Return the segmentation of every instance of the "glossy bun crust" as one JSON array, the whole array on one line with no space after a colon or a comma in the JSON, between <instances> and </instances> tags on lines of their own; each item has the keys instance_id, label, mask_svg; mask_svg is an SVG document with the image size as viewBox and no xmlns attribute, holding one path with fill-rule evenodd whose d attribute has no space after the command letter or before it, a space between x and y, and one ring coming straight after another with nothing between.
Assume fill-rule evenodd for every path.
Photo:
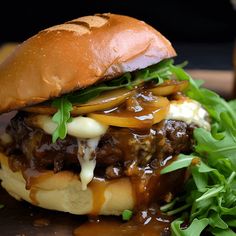
<instances>
[{"instance_id":1,"label":"glossy bun crust","mask_svg":"<svg viewBox=\"0 0 236 236\"><path fill-rule=\"evenodd\" d=\"M175 52L168 40L157 31L142 21L126 16L111 14L103 14L99 15L89 16L79 18L66 23L49 28L40 32L23 43L0 65L0 81L1 85L0 94L0 112L4 112L44 101L78 89L86 87L105 79L110 79L119 76L125 72L132 71L157 63L163 59L175 56Z\"/></svg>"},{"instance_id":2,"label":"glossy bun crust","mask_svg":"<svg viewBox=\"0 0 236 236\"><path fill-rule=\"evenodd\" d=\"M87 190L83 191L81 189L81 183L77 174L67 171L63 171L55 174L51 171L48 171L35 181L32 182L31 190L26 190L26 184L25 180L20 172L13 172L9 167L7 158L4 154L0 153L0 163L2 168L0 170L0 178L2 181L2 187L6 189L9 194L18 200L25 200L32 204L48 209L62 211L80 215L84 214L119 215L126 209L133 209L135 202L134 196L131 184L128 178L123 178L105 182L98 184L95 179L89 184Z\"/></svg>"}]
</instances>

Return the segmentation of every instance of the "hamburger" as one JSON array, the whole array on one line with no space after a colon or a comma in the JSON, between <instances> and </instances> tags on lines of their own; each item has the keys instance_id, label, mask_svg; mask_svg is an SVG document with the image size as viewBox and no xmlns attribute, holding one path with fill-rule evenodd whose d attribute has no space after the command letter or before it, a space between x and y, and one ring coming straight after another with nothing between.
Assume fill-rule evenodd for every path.
<instances>
[{"instance_id":1,"label":"hamburger","mask_svg":"<svg viewBox=\"0 0 236 236\"><path fill-rule=\"evenodd\" d=\"M175 161L179 154L191 154L194 150L194 129L199 128L210 131L209 113L198 101L187 96L190 83L188 79L180 79L172 60L176 53L171 44L162 34L144 22L127 16L111 14L98 14L93 16L85 16L44 30L22 43L0 66L0 112L4 113L14 110L18 111L1 134L0 143L0 160L1 164L0 175L2 187L17 200L23 200L43 208L67 212L74 214L107 215L120 215L127 210L138 211L152 205L170 202L188 177L185 170L178 170L162 175L161 171Z\"/></svg>"}]
</instances>

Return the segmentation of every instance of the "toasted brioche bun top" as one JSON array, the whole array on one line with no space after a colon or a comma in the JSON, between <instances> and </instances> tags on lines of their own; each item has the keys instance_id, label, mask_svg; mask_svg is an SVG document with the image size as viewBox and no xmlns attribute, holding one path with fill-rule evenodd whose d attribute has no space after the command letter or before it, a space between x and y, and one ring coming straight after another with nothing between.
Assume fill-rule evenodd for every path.
<instances>
[{"instance_id":1,"label":"toasted brioche bun top","mask_svg":"<svg viewBox=\"0 0 236 236\"><path fill-rule=\"evenodd\" d=\"M164 59L175 56L176 54L169 41L157 31L142 21L126 16L111 14L101 14L103 15L86 16L43 30L20 45L0 66L0 112L4 112L23 107L27 105L43 102L47 100L78 89L84 88L102 80L116 77L126 72L132 71L143 68L156 63Z\"/></svg>"}]
</instances>

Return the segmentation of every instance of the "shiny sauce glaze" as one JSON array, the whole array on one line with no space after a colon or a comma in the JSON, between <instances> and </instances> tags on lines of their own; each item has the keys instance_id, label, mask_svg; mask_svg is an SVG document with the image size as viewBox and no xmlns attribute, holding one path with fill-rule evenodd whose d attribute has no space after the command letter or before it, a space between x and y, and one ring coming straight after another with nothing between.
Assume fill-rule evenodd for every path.
<instances>
[{"instance_id":1,"label":"shiny sauce glaze","mask_svg":"<svg viewBox=\"0 0 236 236\"><path fill-rule=\"evenodd\" d=\"M33 187L30 189L30 191L29 196L32 202L32 204L36 205L40 204L39 203L37 199L37 195L38 189Z\"/></svg>"},{"instance_id":2,"label":"shiny sauce glaze","mask_svg":"<svg viewBox=\"0 0 236 236\"><path fill-rule=\"evenodd\" d=\"M109 187L109 182L105 181L105 179L99 178L94 178L92 182L89 184L89 188L91 189L93 195L93 199L95 199L95 201L93 201L93 204L92 209L90 214L95 216L98 215L101 209L101 208L105 202L105 192L108 185Z\"/></svg>"},{"instance_id":3,"label":"shiny sauce glaze","mask_svg":"<svg viewBox=\"0 0 236 236\"><path fill-rule=\"evenodd\" d=\"M130 221L126 222L117 217L99 217L94 219L90 219L84 224L75 229L73 233L76 236L84 236L82 235L91 236L102 236L106 235L111 236L170 236L170 231L169 226L172 219L169 217L162 215L160 211L158 210L158 206L153 206L148 209L140 210Z\"/></svg>"},{"instance_id":4,"label":"shiny sauce glaze","mask_svg":"<svg viewBox=\"0 0 236 236\"><path fill-rule=\"evenodd\" d=\"M132 96L128 98L121 104L111 109L106 110L98 112L95 112L95 114L90 114L89 116L107 124L123 127L134 128L139 130L142 129L150 129L153 124L159 122L165 118L169 109L169 101L167 98L153 95L151 92L143 90L137 91Z\"/></svg>"},{"instance_id":5,"label":"shiny sauce glaze","mask_svg":"<svg viewBox=\"0 0 236 236\"><path fill-rule=\"evenodd\" d=\"M26 182L26 189L28 190L32 188L37 186L37 184L39 184L47 179L47 178L52 177L53 173L49 171L43 171L45 172L39 171L35 169L33 169L27 168L22 170L22 174Z\"/></svg>"},{"instance_id":6,"label":"shiny sauce glaze","mask_svg":"<svg viewBox=\"0 0 236 236\"><path fill-rule=\"evenodd\" d=\"M136 200L134 212L134 215L130 221L126 222L121 220L121 217L116 217L112 216L106 217L102 216L96 217L96 215L100 210L105 200L105 192L110 183L104 180L106 179L96 178L89 186L92 191L94 200L95 198L97 200L93 202L93 208L89 220L74 230L74 235L78 236L82 235L93 236L96 232L96 236L110 235L111 236L121 236L126 235L131 236L135 235L146 236L165 236L170 235L170 224L173 218L163 214L161 212L158 204L153 204L153 202L167 202L171 200L174 194L178 192L186 176L186 172L182 170L160 176L160 169L155 173L151 172L146 170L146 171L139 172L140 175L132 176L130 179L132 184L134 196L133 196ZM168 164L176 158L166 160L161 168Z\"/></svg>"},{"instance_id":7,"label":"shiny sauce glaze","mask_svg":"<svg viewBox=\"0 0 236 236\"><path fill-rule=\"evenodd\" d=\"M53 173L48 171L42 172L39 171L34 169L27 168L22 170L22 174L26 182L26 189L30 191L29 193L29 197L32 202L32 204L36 205L40 204L39 203L37 199L38 188L37 185L44 181L53 175Z\"/></svg>"}]
</instances>

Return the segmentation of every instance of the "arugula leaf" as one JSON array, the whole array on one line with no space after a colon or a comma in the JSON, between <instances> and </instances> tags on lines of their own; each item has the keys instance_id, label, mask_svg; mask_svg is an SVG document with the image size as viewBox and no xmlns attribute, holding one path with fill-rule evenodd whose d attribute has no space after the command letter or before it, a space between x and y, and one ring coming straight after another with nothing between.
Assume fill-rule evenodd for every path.
<instances>
[{"instance_id":1,"label":"arugula leaf","mask_svg":"<svg viewBox=\"0 0 236 236\"><path fill-rule=\"evenodd\" d=\"M212 162L212 163L216 163L219 159L226 158L228 158L231 162L233 166L234 170L236 170L236 160L235 156L236 152L236 130L233 128L227 132L225 132L225 137L219 140L214 138L211 133L201 128L198 129L195 129L194 134L194 136L197 142L197 144L195 147L196 152L198 153L202 156L207 156L208 160ZM222 121L226 121L223 113L222 116Z\"/></svg>"},{"instance_id":2,"label":"arugula leaf","mask_svg":"<svg viewBox=\"0 0 236 236\"><path fill-rule=\"evenodd\" d=\"M228 229L228 224L223 220L218 212L213 211L213 212L210 216L209 221L209 225L210 225L214 228L225 229L223 230Z\"/></svg>"},{"instance_id":3,"label":"arugula leaf","mask_svg":"<svg viewBox=\"0 0 236 236\"><path fill-rule=\"evenodd\" d=\"M181 226L184 222L183 220L179 219L176 220L171 223L171 232L173 236L200 236L201 232L205 229L209 222L209 220L205 218L204 218L200 220L196 219L194 219L190 226L186 229L181 228Z\"/></svg>"},{"instance_id":4,"label":"arugula leaf","mask_svg":"<svg viewBox=\"0 0 236 236\"><path fill-rule=\"evenodd\" d=\"M215 228L211 230L211 233L216 236L236 236L236 233L234 232L230 229L223 229Z\"/></svg>"},{"instance_id":5,"label":"arugula leaf","mask_svg":"<svg viewBox=\"0 0 236 236\"><path fill-rule=\"evenodd\" d=\"M66 137L67 133L67 123L71 120L70 117L70 112L72 109L72 105L68 100L66 97L61 97L63 98L56 99L52 102L52 106L58 109L58 110L54 115L52 119L58 125L56 129L53 134L52 139L53 143L55 143L56 142L58 138L63 139Z\"/></svg>"},{"instance_id":6,"label":"arugula leaf","mask_svg":"<svg viewBox=\"0 0 236 236\"><path fill-rule=\"evenodd\" d=\"M180 212L178 206L176 209L175 205L180 205L187 206L191 207L191 211L188 213L190 222L195 219L201 219L205 218L209 219L209 224L208 229L211 233L211 230L217 227L223 229L227 229L230 225L227 224L227 217L231 215L236 216L236 188L232 184L235 180L236 172L232 172L227 178L223 175L216 169L211 168L201 161L201 163L196 165L190 164L188 168L193 175L193 179L189 179L185 187L185 191L186 195L180 199L179 197L173 200L174 204L168 203L169 207L165 207L165 206L160 209L164 210L166 208L166 214L175 214ZM204 181L201 181L203 177Z\"/></svg>"},{"instance_id":7,"label":"arugula leaf","mask_svg":"<svg viewBox=\"0 0 236 236\"><path fill-rule=\"evenodd\" d=\"M233 100L229 102L229 106L236 112L236 100Z\"/></svg>"},{"instance_id":8,"label":"arugula leaf","mask_svg":"<svg viewBox=\"0 0 236 236\"><path fill-rule=\"evenodd\" d=\"M225 222L226 222L228 226L236 227L236 219L226 219Z\"/></svg>"},{"instance_id":9,"label":"arugula leaf","mask_svg":"<svg viewBox=\"0 0 236 236\"><path fill-rule=\"evenodd\" d=\"M199 191L201 191L206 188L207 188L207 185L209 178L208 174L203 172L202 174L200 170L201 167L197 166L193 167L191 169L192 176L196 186ZM199 164L201 165L204 163Z\"/></svg>"},{"instance_id":10,"label":"arugula leaf","mask_svg":"<svg viewBox=\"0 0 236 236\"><path fill-rule=\"evenodd\" d=\"M204 200L208 200L206 199L211 198L217 196L220 192L224 191L224 186L216 186L212 187L206 191L203 195L195 200L197 202Z\"/></svg>"},{"instance_id":11,"label":"arugula leaf","mask_svg":"<svg viewBox=\"0 0 236 236\"><path fill-rule=\"evenodd\" d=\"M194 156L189 156L182 154L180 154L177 159L177 160L173 162L169 165L165 167L165 168L161 170L161 174L163 174L177 170L183 168L190 166L191 163L194 158Z\"/></svg>"}]
</instances>

